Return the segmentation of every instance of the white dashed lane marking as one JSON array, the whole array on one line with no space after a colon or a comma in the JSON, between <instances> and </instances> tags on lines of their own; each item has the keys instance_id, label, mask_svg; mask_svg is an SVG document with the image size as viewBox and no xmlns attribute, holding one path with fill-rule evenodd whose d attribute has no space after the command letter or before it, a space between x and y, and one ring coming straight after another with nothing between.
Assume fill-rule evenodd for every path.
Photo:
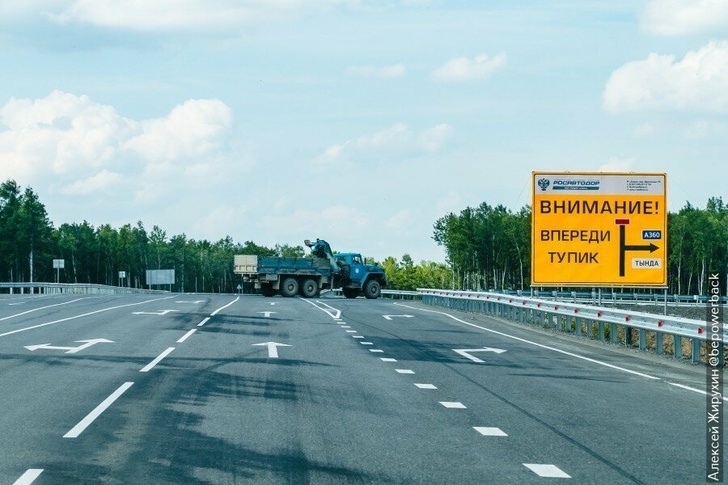
<instances>
[{"instance_id":1,"label":"white dashed lane marking","mask_svg":"<svg viewBox=\"0 0 728 485\"><path fill-rule=\"evenodd\" d=\"M507 436L507 434L500 429L496 427L473 427L477 432L484 436Z\"/></svg>"},{"instance_id":2,"label":"white dashed lane marking","mask_svg":"<svg viewBox=\"0 0 728 485\"><path fill-rule=\"evenodd\" d=\"M435 385L431 384L419 383L415 383L414 385L419 388L422 389L431 389L433 390L438 388Z\"/></svg>"},{"instance_id":3,"label":"white dashed lane marking","mask_svg":"<svg viewBox=\"0 0 728 485\"><path fill-rule=\"evenodd\" d=\"M416 373L412 370L408 369L396 369L396 372L402 374L414 374Z\"/></svg>"},{"instance_id":4,"label":"white dashed lane marking","mask_svg":"<svg viewBox=\"0 0 728 485\"><path fill-rule=\"evenodd\" d=\"M564 472L554 465L548 464L523 464L528 468L539 476L547 478L572 478Z\"/></svg>"},{"instance_id":5,"label":"white dashed lane marking","mask_svg":"<svg viewBox=\"0 0 728 485\"><path fill-rule=\"evenodd\" d=\"M397 362L397 359L391 358L382 358L380 359L384 362Z\"/></svg>"},{"instance_id":6,"label":"white dashed lane marking","mask_svg":"<svg viewBox=\"0 0 728 485\"><path fill-rule=\"evenodd\" d=\"M452 409L466 409L466 406L464 405L460 402L440 402L440 404L447 408Z\"/></svg>"}]
</instances>

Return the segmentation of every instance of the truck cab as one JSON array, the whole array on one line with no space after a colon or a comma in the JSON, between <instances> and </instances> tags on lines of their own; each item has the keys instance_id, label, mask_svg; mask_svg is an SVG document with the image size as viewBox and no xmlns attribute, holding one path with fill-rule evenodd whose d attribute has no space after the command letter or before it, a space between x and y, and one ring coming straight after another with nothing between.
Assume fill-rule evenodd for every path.
<instances>
[{"instance_id":1,"label":"truck cab","mask_svg":"<svg viewBox=\"0 0 728 485\"><path fill-rule=\"evenodd\" d=\"M342 269L339 273L339 284L345 297L352 298L362 295L369 299L373 299L378 298L381 294L381 288L386 285L386 280L383 268L377 265L372 265L366 264L361 254L357 253L335 253L334 255L337 265Z\"/></svg>"}]
</instances>

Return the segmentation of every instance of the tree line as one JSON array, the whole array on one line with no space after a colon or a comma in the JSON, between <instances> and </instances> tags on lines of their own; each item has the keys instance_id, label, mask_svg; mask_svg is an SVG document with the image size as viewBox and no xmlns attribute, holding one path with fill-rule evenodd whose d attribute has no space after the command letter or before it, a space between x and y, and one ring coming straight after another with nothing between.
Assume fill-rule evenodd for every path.
<instances>
[{"instance_id":1,"label":"tree line","mask_svg":"<svg viewBox=\"0 0 728 485\"><path fill-rule=\"evenodd\" d=\"M234 293L241 280L233 271L234 254L254 254L265 256L303 257L307 252L303 247L277 244L271 248L251 242L237 243L229 236L214 242L189 238L184 234L170 236L157 225L148 230L141 221L115 228L106 223L96 228L87 222L62 224L56 228L49 220L45 207L31 188L22 188L13 179L0 184L0 281L23 282L31 281L100 284L141 288L145 286L146 269L175 269L175 291ZM469 206L458 213L449 213L434 222L433 240L445 249L448 264L428 261L415 262L407 253L400 260L390 257L379 263L384 267L390 289L442 288L484 290L529 289L530 283L531 208L527 205L515 213L501 205L491 206L485 202L474 208ZM710 271L728 272L728 208L721 198L710 198L704 210L687 203L678 213L668 213L668 280L670 293L705 294ZM65 268L57 270L53 268L53 259L63 259Z\"/></svg>"},{"instance_id":2,"label":"tree line","mask_svg":"<svg viewBox=\"0 0 728 485\"><path fill-rule=\"evenodd\" d=\"M476 208L467 207L458 214L450 213L435 222L433 239L445 249L452 272L453 288L480 290L486 289L505 290L528 289L530 285L531 208L527 205L515 213L501 205L493 206L483 203ZM668 212L667 225L668 242L667 255L668 292L678 294L706 294L709 272L721 272L725 278L728 273L728 207L719 196L708 199L705 209L699 209L688 203L677 212Z\"/></svg>"}]
</instances>

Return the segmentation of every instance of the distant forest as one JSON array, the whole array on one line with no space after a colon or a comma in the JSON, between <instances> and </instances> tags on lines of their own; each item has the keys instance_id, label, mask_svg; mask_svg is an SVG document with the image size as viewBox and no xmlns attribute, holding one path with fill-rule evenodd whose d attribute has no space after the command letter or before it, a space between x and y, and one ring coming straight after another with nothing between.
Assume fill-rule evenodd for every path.
<instances>
[{"instance_id":1,"label":"distant forest","mask_svg":"<svg viewBox=\"0 0 728 485\"><path fill-rule=\"evenodd\" d=\"M149 231L141 221L115 228L107 224L95 227L86 222L64 223L55 228L48 218L46 208L31 188L21 188L13 179L0 184L0 281L13 282L39 281L69 283L87 283L144 288L147 269L175 269L176 283L173 291L234 293L241 279L233 273L234 254L253 254L303 257L307 252L302 246L278 245L269 248L250 241L236 243L230 236L215 242L187 238L184 234L171 236L155 224ZM417 288L434 288L516 290L530 288L530 263L531 211L528 205L515 213L500 205L494 207L484 203L475 208L467 207L458 214L450 213L434 222L433 240L446 250L447 263L423 261L417 263L406 253L399 259L390 256L380 263L385 269L390 289L413 290ZM705 294L708 271L728 272L728 208L720 198L710 198L704 210L687 204L677 213L668 213L668 266L669 292L681 294ZM64 268L56 272L52 263L54 259L64 259ZM119 271L125 271L126 279L119 280Z\"/></svg>"}]
</instances>

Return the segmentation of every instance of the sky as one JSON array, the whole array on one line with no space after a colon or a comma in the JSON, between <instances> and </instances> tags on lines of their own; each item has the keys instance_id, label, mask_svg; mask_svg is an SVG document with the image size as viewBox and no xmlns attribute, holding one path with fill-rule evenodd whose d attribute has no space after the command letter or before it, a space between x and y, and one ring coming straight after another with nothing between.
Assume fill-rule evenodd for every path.
<instances>
[{"instance_id":1,"label":"sky","mask_svg":"<svg viewBox=\"0 0 728 485\"><path fill-rule=\"evenodd\" d=\"M532 171L626 171L667 173L669 209L676 212L687 203L703 208L709 197L728 197L728 0L489 0L0 0L0 182L11 179L37 193L55 227L70 223L159 226L170 237L184 233L189 239L216 241L229 236L236 242L301 245L304 239L325 238L337 252L359 252L379 261L408 254L416 261L446 261L445 250L433 241L433 225L439 218L485 202L517 211L530 203Z\"/></svg>"}]
</instances>

